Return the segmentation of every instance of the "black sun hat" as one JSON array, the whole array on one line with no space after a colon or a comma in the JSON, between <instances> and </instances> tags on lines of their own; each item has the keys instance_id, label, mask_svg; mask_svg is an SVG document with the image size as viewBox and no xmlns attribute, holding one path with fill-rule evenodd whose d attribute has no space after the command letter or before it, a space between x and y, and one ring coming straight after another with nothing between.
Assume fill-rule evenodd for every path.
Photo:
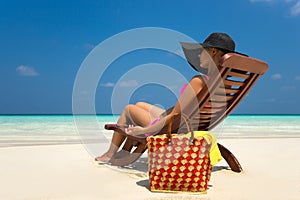
<instances>
[{"instance_id":1,"label":"black sun hat","mask_svg":"<svg viewBox=\"0 0 300 200\"><path fill-rule=\"evenodd\" d=\"M241 53L235 52L235 43L231 37L228 34L219 32L216 32L211 34L207 37L203 43L192 43L180 42L181 45L185 56L190 65L196 70L202 73L206 74L208 70L201 68L199 59L198 55L202 52L204 48L215 48L220 50L224 52L225 53L236 53L247 56L246 55Z\"/></svg>"}]
</instances>

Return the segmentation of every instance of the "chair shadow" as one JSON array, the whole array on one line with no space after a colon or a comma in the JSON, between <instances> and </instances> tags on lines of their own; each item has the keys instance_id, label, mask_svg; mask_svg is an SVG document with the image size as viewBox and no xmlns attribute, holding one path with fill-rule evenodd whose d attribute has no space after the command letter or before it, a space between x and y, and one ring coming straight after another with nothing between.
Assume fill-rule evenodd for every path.
<instances>
[{"instance_id":1,"label":"chair shadow","mask_svg":"<svg viewBox=\"0 0 300 200\"><path fill-rule=\"evenodd\" d=\"M129 164L130 165L119 167L126 170L125 173L131 172L134 174L141 174L137 177L144 178L147 176L148 170L148 157L140 157L138 160L133 163ZM148 176L146 179L140 180L135 183L138 185L138 186L146 188L149 192L150 190L150 184ZM229 166L214 166L212 169L212 173L215 172L225 170L231 170ZM210 189L212 187L213 187L212 185L208 185ZM144 176L139 176L142 174Z\"/></svg>"},{"instance_id":2,"label":"chair shadow","mask_svg":"<svg viewBox=\"0 0 300 200\"><path fill-rule=\"evenodd\" d=\"M138 160L133 163L129 164L130 165L122 166L121 168L130 170L134 171L137 171L143 173L147 173L148 171L148 158L146 157L140 157Z\"/></svg>"},{"instance_id":3,"label":"chair shadow","mask_svg":"<svg viewBox=\"0 0 300 200\"><path fill-rule=\"evenodd\" d=\"M223 170L231 170L229 166L215 166L212 168L212 172L215 172Z\"/></svg>"},{"instance_id":4,"label":"chair shadow","mask_svg":"<svg viewBox=\"0 0 300 200\"><path fill-rule=\"evenodd\" d=\"M150 191L150 183L149 178L146 179L137 181L136 184L141 187L143 187ZM215 172L225 170L229 170L231 169L227 166L215 166L212 168L212 172ZM211 188L214 186L210 184L209 183L208 187Z\"/></svg>"},{"instance_id":5,"label":"chair shadow","mask_svg":"<svg viewBox=\"0 0 300 200\"><path fill-rule=\"evenodd\" d=\"M136 183L138 186L146 188L149 192L150 190L150 183L149 179L145 179L143 180L137 181Z\"/></svg>"},{"instance_id":6,"label":"chair shadow","mask_svg":"<svg viewBox=\"0 0 300 200\"><path fill-rule=\"evenodd\" d=\"M133 163L130 164L126 166L121 167L124 168L129 169L145 173L149 172L148 171L148 158L146 157L140 157L138 160ZM215 172L223 170L231 170L229 166L215 166L212 168L212 172Z\"/></svg>"}]
</instances>

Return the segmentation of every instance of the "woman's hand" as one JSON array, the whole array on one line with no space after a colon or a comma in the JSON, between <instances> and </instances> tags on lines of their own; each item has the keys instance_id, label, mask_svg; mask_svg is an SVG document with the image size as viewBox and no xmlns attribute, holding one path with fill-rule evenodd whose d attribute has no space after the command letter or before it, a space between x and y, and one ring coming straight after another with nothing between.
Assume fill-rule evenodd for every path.
<instances>
[{"instance_id":1,"label":"woman's hand","mask_svg":"<svg viewBox=\"0 0 300 200\"><path fill-rule=\"evenodd\" d=\"M125 130L126 134L136 136L134 135L138 135L145 134L146 133L146 129L140 126L137 126L129 125L127 129L126 127Z\"/></svg>"}]
</instances>

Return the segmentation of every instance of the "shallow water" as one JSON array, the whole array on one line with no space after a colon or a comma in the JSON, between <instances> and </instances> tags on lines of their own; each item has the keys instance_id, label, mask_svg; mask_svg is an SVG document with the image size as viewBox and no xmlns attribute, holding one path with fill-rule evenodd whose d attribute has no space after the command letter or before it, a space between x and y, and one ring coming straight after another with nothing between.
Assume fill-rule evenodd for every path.
<instances>
[{"instance_id":1,"label":"shallow water","mask_svg":"<svg viewBox=\"0 0 300 200\"><path fill-rule=\"evenodd\" d=\"M0 115L0 146L30 145L45 144L87 143L100 142L108 142L112 136L112 132L104 129L104 125L108 123L115 123L119 116L117 115L99 115L95 116L91 115L83 115L79 116L67 115ZM226 138L269 137L300 137L300 115L231 115L216 128L212 131L219 138Z\"/></svg>"}]
</instances>

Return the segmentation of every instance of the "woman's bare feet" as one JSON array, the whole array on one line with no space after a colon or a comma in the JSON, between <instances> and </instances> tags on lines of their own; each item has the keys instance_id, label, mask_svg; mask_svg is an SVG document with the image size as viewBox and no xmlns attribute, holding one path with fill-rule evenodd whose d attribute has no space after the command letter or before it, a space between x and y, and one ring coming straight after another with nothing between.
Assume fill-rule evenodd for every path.
<instances>
[{"instance_id":1,"label":"woman's bare feet","mask_svg":"<svg viewBox=\"0 0 300 200\"><path fill-rule=\"evenodd\" d=\"M113 154L108 153L108 152L104 154L101 156L96 157L95 160L96 161L101 162L105 162L109 163L109 162L113 157L113 159L117 159L125 157L129 155L130 153L130 152L125 150L121 150L119 151L112 155Z\"/></svg>"},{"instance_id":2,"label":"woman's bare feet","mask_svg":"<svg viewBox=\"0 0 300 200\"><path fill-rule=\"evenodd\" d=\"M101 156L96 157L95 160L95 161L102 162L109 162L112 158L114 155L112 155L107 152L108 153L106 153Z\"/></svg>"}]
</instances>

